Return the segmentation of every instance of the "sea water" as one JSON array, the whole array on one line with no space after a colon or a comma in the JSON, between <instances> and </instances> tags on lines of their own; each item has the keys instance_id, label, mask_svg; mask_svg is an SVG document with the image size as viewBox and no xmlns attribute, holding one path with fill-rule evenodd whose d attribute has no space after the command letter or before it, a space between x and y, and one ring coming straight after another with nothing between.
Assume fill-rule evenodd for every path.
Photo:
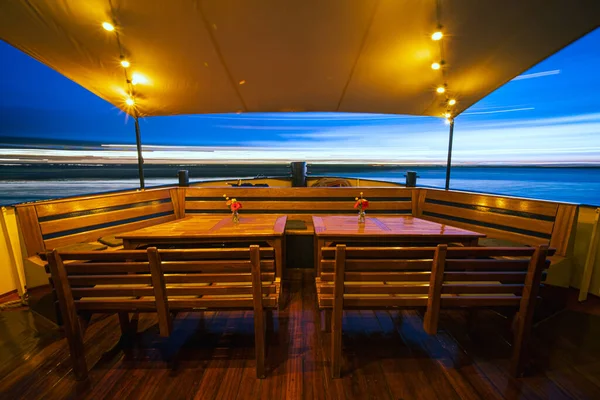
<instances>
[{"instance_id":1,"label":"sea water","mask_svg":"<svg viewBox=\"0 0 600 400\"><path fill-rule=\"evenodd\" d=\"M453 167L451 175L451 189L471 191L591 205L600 205L600 168L555 167ZM39 180L21 179L2 179L0 174L0 206L32 201L122 190L135 189L139 187L139 180L135 178L97 177L93 179L83 177L63 179L59 176ZM312 176L325 175L351 178L370 179L404 183L406 170L415 170L418 176L417 186L444 188L445 182L445 168L437 167L404 167L396 169L379 170L375 169L340 170L332 167L329 173L326 168L320 167L318 171L313 171ZM146 187L177 184L177 179L173 174L173 178L161 177L151 177L146 180ZM227 179L245 178L250 176L242 165L236 177L232 177L230 168L226 175L214 178ZM208 177L191 177L192 181L204 180Z\"/></svg>"}]
</instances>

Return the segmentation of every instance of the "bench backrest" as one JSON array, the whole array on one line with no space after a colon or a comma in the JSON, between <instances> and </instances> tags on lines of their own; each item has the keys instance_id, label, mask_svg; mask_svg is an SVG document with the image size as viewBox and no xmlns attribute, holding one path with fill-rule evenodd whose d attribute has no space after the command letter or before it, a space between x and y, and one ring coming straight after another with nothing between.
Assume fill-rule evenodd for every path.
<instances>
[{"instance_id":1,"label":"bench backrest","mask_svg":"<svg viewBox=\"0 0 600 400\"><path fill-rule=\"evenodd\" d=\"M490 238L500 239L521 244L534 246L544 244L556 249L556 254L560 256L567 256L573 242L570 240L577 214L577 205L515 198L500 196L428 189L421 189L418 197L417 216L437 222L444 223L474 231L484 233Z\"/></svg>"},{"instance_id":2,"label":"bench backrest","mask_svg":"<svg viewBox=\"0 0 600 400\"><path fill-rule=\"evenodd\" d=\"M179 212L177 205L180 189L162 189L75 198L20 205L16 207L28 257L59 247L76 243L97 241L101 237L120 233L174 220Z\"/></svg>"},{"instance_id":3,"label":"bench backrest","mask_svg":"<svg viewBox=\"0 0 600 400\"><path fill-rule=\"evenodd\" d=\"M543 269L549 266L546 256L553 253L546 246L514 248L472 247L450 247L441 244L436 247L376 248L348 247L340 244L334 248L323 248L321 283L333 281L332 285L319 285L320 307L335 307L336 301L344 308L415 307L424 306L428 308L426 320L430 319L427 329L434 330L437 326L437 317L440 307L520 306L525 297L536 296ZM500 257L513 257L508 259Z\"/></svg>"},{"instance_id":4,"label":"bench backrest","mask_svg":"<svg viewBox=\"0 0 600 400\"><path fill-rule=\"evenodd\" d=\"M177 309L234 308L239 309L254 308L254 298L265 307L277 307L280 286L275 282L273 249L250 246L251 248L183 250L159 250L152 248L145 250L129 250L110 252L48 252L49 268L62 312L69 315L71 321L79 311L98 312L123 312L148 311L157 312L161 334L167 337L171 330L170 310Z\"/></svg>"},{"instance_id":5,"label":"bench backrest","mask_svg":"<svg viewBox=\"0 0 600 400\"><path fill-rule=\"evenodd\" d=\"M242 202L243 208L241 212L246 213L305 214L353 214L358 212L353 208L355 198L362 192L364 197L371 201L367 214L411 214L413 189L398 187L380 188L245 188L195 188L191 187L186 189L185 200L185 214L226 214L230 212L224 201L223 194Z\"/></svg>"}]
</instances>

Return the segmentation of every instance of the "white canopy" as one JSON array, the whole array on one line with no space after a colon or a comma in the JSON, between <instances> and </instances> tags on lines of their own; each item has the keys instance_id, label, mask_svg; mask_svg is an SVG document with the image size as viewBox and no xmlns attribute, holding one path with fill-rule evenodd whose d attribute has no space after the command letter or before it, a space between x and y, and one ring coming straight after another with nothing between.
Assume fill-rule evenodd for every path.
<instances>
[{"instance_id":1,"label":"white canopy","mask_svg":"<svg viewBox=\"0 0 600 400\"><path fill-rule=\"evenodd\" d=\"M436 93L436 87L447 83L447 95L459 101L452 109L456 115L514 77L600 25L600 0L311 0L141 0L5 0L0 3L0 37L6 41L118 107L131 112L124 102L129 91L120 62L117 32L125 56L132 64L127 71L143 74L149 82L135 86L135 103L141 116L206 113L286 111L330 111L391 113L440 116L447 108L446 97ZM430 36L438 27L440 22L445 38L434 42ZM106 32L101 25L105 21L114 23L116 32ZM431 64L444 60L441 70L432 70Z\"/></svg>"}]
</instances>

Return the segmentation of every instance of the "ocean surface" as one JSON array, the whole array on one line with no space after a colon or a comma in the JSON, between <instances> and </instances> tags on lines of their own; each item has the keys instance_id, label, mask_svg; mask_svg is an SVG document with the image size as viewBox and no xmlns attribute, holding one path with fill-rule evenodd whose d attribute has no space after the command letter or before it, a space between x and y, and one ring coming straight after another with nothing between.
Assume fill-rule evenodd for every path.
<instances>
[{"instance_id":1,"label":"ocean surface","mask_svg":"<svg viewBox=\"0 0 600 400\"><path fill-rule=\"evenodd\" d=\"M600 205L600 167L453 167L451 177L451 189L516 196L537 199L577 203L591 205ZM139 181L132 172L138 173L136 166L99 166L93 174L74 166L64 166L48 168L38 174L30 172L37 167L11 167L1 166L0 171L0 205L9 205L32 201L138 188ZM418 175L417 186L440 187L445 186L445 167L393 167L309 165L309 175L314 176L326 175L331 176L380 180L404 183L406 170L416 171ZM190 169L190 182L205 180L212 178L227 179L249 178L260 174L261 168L256 166L231 166L201 168L186 166L156 166L148 171L146 187L177 184L176 173L178 169ZM263 176L289 176L289 166L265 166Z\"/></svg>"}]
</instances>

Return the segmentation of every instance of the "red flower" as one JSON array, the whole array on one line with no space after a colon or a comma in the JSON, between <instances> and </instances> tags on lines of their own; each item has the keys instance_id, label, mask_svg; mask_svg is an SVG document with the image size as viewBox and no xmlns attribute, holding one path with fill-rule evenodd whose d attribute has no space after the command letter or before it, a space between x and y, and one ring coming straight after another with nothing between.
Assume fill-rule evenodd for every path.
<instances>
[{"instance_id":1,"label":"red flower","mask_svg":"<svg viewBox=\"0 0 600 400\"><path fill-rule=\"evenodd\" d=\"M236 211L242 208L242 204L241 203L236 201L231 204L231 209L232 211Z\"/></svg>"},{"instance_id":2,"label":"red flower","mask_svg":"<svg viewBox=\"0 0 600 400\"><path fill-rule=\"evenodd\" d=\"M355 204L354 207L355 208L360 208L364 211L367 207L368 209L369 204L368 200L364 199L358 199Z\"/></svg>"}]
</instances>

